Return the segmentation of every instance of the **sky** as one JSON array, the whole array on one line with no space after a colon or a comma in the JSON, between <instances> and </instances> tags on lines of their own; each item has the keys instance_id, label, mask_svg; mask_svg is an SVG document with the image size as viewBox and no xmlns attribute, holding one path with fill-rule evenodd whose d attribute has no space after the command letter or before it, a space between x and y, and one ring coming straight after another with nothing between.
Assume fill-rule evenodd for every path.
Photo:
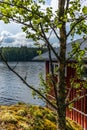
<instances>
[{"instance_id":1,"label":"sky","mask_svg":"<svg viewBox=\"0 0 87 130\"><path fill-rule=\"evenodd\" d=\"M32 39L26 39L26 37L25 33L22 32L21 25L14 23L12 23L12 22L8 24L4 24L4 22L2 21L0 21L0 46L9 47L7 46L14 47L14 46L18 47L26 45L26 46L31 47L32 46L34 42L33 43ZM50 5L51 0L46 0L46 4L49 5Z\"/></svg>"},{"instance_id":2,"label":"sky","mask_svg":"<svg viewBox=\"0 0 87 130\"><path fill-rule=\"evenodd\" d=\"M17 46L15 47L25 46L25 45L29 47L31 47L32 46L34 42L33 43L32 39L26 39L26 37L25 33L23 33L21 29L21 25L14 23L12 23L12 22L8 24L4 24L4 22L0 21L0 46L5 46L3 47L7 46L5 47L9 46L12 47ZM53 11L55 11L57 8L58 4L58 0L46 0L46 6L51 5L53 7ZM87 4L87 0L84 0L83 5ZM56 40L54 44L55 44L56 47ZM53 39L52 37L52 43L53 41L54 37Z\"/></svg>"}]
</instances>

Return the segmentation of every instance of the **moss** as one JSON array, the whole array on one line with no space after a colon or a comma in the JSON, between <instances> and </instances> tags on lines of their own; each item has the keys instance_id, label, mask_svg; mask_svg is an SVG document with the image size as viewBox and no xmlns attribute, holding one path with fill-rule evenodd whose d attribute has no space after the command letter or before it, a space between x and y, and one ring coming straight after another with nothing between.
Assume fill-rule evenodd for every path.
<instances>
[{"instance_id":1,"label":"moss","mask_svg":"<svg viewBox=\"0 0 87 130\"><path fill-rule=\"evenodd\" d=\"M69 130L82 130L81 126L74 121L68 118L67 117L66 124L67 122L66 129Z\"/></svg>"},{"instance_id":2,"label":"moss","mask_svg":"<svg viewBox=\"0 0 87 130\"><path fill-rule=\"evenodd\" d=\"M6 123L6 122L13 123L15 123L13 124L17 123L17 118L16 120L15 115L7 112L8 113L4 113L1 117L1 120Z\"/></svg>"},{"instance_id":3,"label":"moss","mask_svg":"<svg viewBox=\"0 0 87 130\"><path fill-rule=\"evenodd\" d=\"M18 110L17 113L19 116L26 116L27 115L27 111L22 109L20 110Z\"/></svg>"},{"instance_id":4,"label":"moss","mask_svg":"<svg viewBox=\"0 0 87 130\"><path fill-rule=\"evenodd\" d=\"M29 130L29 125L25 122L21 121L17 123L19 124L18 125L24 129Z\"/></svg>"},{"instance_id":5,"label":"moss","mask_svg":"<svg viewBox=\"0 0 87 130\"><path fill-rule=\"evenodd\" d=\"M20 104L17 104L9 106L0 106L0 128L7 130L56 130L56 114L52 111L44 107L35 106L22 103L18 103ZM68 118L67 119L67 125L66 130L82 130L82 129L77 123L73 121Z\"/></svg>"},{"instance_id":6,"label":"moss","mask_svg":"<svg viewBox=\"0 0 87 130\"><path fill-rule=\"evenodd\" d=\"M49 130L56 130L56 124L47 119L45 119L44 122L44 130L46 130L47 127L48 129Z\"/></svg>"}]
</instances>

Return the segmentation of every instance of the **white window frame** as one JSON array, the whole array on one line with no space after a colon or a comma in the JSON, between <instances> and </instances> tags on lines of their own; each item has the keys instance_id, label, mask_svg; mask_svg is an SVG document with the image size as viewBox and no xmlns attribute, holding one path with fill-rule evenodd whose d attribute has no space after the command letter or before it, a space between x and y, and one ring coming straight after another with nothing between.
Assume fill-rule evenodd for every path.
<instances>
[{"instance_id":1,"label":"white window frame","mask_svg":"<svg viewBox=\"0 0 87 130\"><path fill-rule=\"evenodd\" d=\"M84 72L81 76L81 77L83 80L87 80L87 74L86 76ZM85 71L84 67L87 69L87 64L84 64L83 67L84 70L82 71ZM86 71L87 71L87 70L86 70Z\"/></svg>"},{"instance_id":2,"label":"white window frame","mask_svg":"<svg viewBox=\"0 0 87 130\"><path fill-rule=\"evenodd\" d=\"M53 67L53 71L55 75L56 73L58 76L58 72L56 72L56 67L58 66L59 68L59 64L56 62L52 62ZM51 73L51 67L49 62L49 73Z\"/></svg>"},{"instance_id":3,"label":"white window frame","mask_svg":"<svg viewBox=\"0 0 87 130\"><path fill-rule=\"evenodd\" d=\"M52 62L53 67L53 71L55 75L58 75L58 71L56 71L59 67L59 63L55 62ZM67 75L67 65L65 68L65 78ZM51 74L51 67L49 63L49 71ZM57 69L57 67L58 67L58 68Z\"/></svg>"}]
</instances>

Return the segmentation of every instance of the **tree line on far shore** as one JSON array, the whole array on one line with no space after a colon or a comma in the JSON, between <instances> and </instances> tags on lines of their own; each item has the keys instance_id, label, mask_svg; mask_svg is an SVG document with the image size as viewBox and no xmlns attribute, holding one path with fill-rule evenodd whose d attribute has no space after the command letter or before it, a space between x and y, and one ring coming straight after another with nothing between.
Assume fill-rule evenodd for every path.
<instances>
[{"instance_id":1,"label":"tree line on far shore","mask_svg":"<svg viewBox=\"0 0 87 130\"><path fill-rule=\"evenodd\" d=\"M19 47L21 48L15 47L1 47L0 49L0 53L2 53L2 54L6 59L8 61L30 61L36 56L48 50L45 48L32 48L34 47L30 48L32 47L29 48L25 46L26 47Z\"/></svg>"}]
</instances>

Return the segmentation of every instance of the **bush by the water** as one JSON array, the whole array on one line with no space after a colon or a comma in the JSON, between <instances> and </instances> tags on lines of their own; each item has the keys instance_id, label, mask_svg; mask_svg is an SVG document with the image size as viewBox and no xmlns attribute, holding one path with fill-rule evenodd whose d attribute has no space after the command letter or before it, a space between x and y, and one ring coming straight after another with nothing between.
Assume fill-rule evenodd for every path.
<instances>
[{"instance_id":1,"label":"bush by the water","mask_svg":"<svg viewBox=\"0 0 87 130\"><path fill-rule=\"evenodd\" d=\"M56 130L56 114L52 111L44 107L28 105L28 104L19 103L19 104L8 106L0 106L0 130ZM82 128L75 122L67 118L67 126L66 130L82 130Z\"/></svg>"}]
</instances>

